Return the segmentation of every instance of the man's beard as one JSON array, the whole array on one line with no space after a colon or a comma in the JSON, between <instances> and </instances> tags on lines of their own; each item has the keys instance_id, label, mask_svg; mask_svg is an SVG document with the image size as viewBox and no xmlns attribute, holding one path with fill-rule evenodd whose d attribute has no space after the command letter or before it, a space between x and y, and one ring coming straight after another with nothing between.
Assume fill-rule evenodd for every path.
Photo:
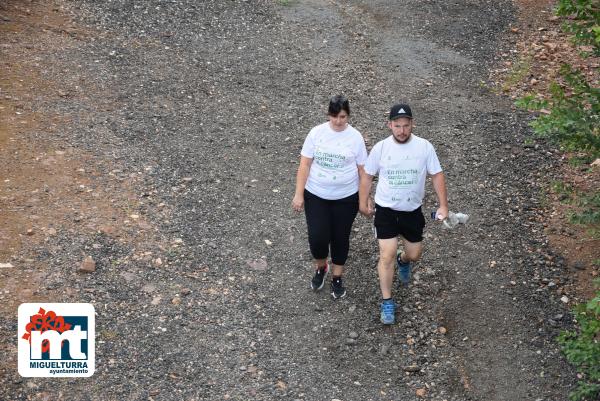
<instances>
[{"instance_id":1,"label":"man's beard","mask_svg":"<svg viewBox=\"0 0 600 401\"><path fill-rule=\"evenodd\" d=\"M410 139L412 135L412 132L411 134L407 136L405 140L402 141L398 140L396 136L394 135L392 135L394 139L397 143L402 144L407 143Z\"/></svg>"}]
</instances>

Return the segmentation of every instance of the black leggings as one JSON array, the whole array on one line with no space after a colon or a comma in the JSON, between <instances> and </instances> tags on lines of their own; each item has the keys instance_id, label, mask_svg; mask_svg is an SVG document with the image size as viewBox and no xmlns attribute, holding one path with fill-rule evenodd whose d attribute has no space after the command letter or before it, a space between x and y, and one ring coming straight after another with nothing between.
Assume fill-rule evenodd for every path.
<instances>
[{"instance_id":1,"label":"black leggings","mask_svg":"<svg viewBox=\"0 0 600 401\"><path fill-rule=\"evenodd\" d=\"M344 265L348 256L349 248L349 241L352 225L358 211L358 192L352 195L338 200L329 200L323 199L305 190L304 193L304 206L308 230L309 245L312 256L316 259L326 259L329 254L329 249L331 246L331 260L333 264L340 265Z\"/></svg>"}]
</instances>

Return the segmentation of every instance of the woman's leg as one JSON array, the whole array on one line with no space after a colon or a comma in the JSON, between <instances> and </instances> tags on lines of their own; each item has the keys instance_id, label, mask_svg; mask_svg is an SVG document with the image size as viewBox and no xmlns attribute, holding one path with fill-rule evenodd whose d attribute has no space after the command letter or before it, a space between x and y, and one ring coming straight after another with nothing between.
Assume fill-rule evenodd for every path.
<instances>
[{"instance_id":1,"label":"woman's leg","mask_svg":"<svg viewBox=\"0 0 600 401\"><path fill-rule=\"evenodd\" d=\"M311 253L318 267L324 267L329 254L330 230L330 216L328 201L320 198L305 190L305 203L304 207L307 224L309 245Z\"/></svg>"},{"instance_id":2,"label":"woman's leg","mask_svg":"<svg viewBox=\"0 0 600 401\"><path fill-rule=\"evenodd\" d=\"M330 224L331 230L331 257L333 266L332 270L333 276L341 276L343 273L343 266L345 265L349 251L349 243L352 226L358 211L358 195L355 194L348 197L333 202Z\"/></svg>"}]
</instances>

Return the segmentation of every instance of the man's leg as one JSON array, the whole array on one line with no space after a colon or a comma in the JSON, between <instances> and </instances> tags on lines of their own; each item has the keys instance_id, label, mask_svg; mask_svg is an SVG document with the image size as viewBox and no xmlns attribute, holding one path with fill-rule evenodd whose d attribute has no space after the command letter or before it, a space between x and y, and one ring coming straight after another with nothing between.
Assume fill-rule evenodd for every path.
<instances>
[{"instance_id":1,"label":"man's leg","mask_svg":"<svg viewBox=\"0 0 600 401\"><path fill-rule=\"evenodd\" d=\"M383 299L388 299L392 297L392 287L394 276L396 257L396 252L398 244L396 238L392 238L388 239L378 239L379 247L379 253L378 271L381 291Z\"/></svg>"},{"instance_id":2,"label":"man's leg","mask_svg":"<svg viewBox=\"0 0 600 401\"><path fill-rule=\"evenodd\" d=\"M401 255L401 260L404 262L415 262L419 260L422 254L423 248L423 242L410 242L403 238L403 245L404 249Z\"/></svg>"},{"instance_id":3,"label":"man's leg","mask_svg":"<svg viewBox=\"0 0 600 401\"><path fill-rule=\"evenodd\" d=\"M395 314L396 306L394 301L392 298L392 289L396 260L397 239L395 237L388 239L379 239L379 246L380 254L378 266L378 271L382 296L382 302L380 306L380 320L385 325L390 325L395 323Z\"/></svg>"},{"instance_id":4,"label":"man's leg","mask_svg":"<svg viewBox=\"0 0 600 401\"><path fill-rule=\"evenodd\" d=\"M419 260L422 254L423 244L422 246L423 234L423 230L425 226L425 220L420 207L418 209L412 212L402 212L402 217L400 221L402 227L400 232L403 238L404 251L401 255L401 262L415 262Z\"/></svg>"},{"instance_id":5,"label":"man's leg","mask_svg":"<svg viewBox=\"0 0 600 401\"><path fill-rule=\"evenodd\" d=\"M411 264L419 259L421 255L422 251L422 242L411 242L405 239L404 238L403 243L404 251L400 255L398 259L398 273L399 279L403 286L407 287L409 285L411 277L411 271L412 269Z\"/></svg>"}]
</instances>

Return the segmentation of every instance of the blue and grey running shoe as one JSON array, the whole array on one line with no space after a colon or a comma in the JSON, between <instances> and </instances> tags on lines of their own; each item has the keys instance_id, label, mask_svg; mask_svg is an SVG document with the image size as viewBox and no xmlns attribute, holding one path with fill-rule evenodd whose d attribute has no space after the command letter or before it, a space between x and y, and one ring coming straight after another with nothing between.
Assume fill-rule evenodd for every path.
<instances>
[{"instance_id":1,"label":"blue and grey running shoe","mask_svg":"<svg viewBox=\"0 0 600 401\"><path fill-rule=\"evenodd\" d=\"M409 284L411 277L411 263L409 262L403 262L401 258L401 253L398 253L397 257L397 261L398 273L399 279L403 286L407 287Z\"/></svg>"},{"instance_id":2,"label":"blue and grey running shoe","mask_svg":"<svg viewBox=\"0 0 600 401\"><path fill-rule=\"evenodd\" d=\"M381 307L380 318L381 322L385 325L391 325L395 323L395 314L396 306L394 300L390 299L391 300L386 300L381 303Z\"/></svg>"}]
</instances>

